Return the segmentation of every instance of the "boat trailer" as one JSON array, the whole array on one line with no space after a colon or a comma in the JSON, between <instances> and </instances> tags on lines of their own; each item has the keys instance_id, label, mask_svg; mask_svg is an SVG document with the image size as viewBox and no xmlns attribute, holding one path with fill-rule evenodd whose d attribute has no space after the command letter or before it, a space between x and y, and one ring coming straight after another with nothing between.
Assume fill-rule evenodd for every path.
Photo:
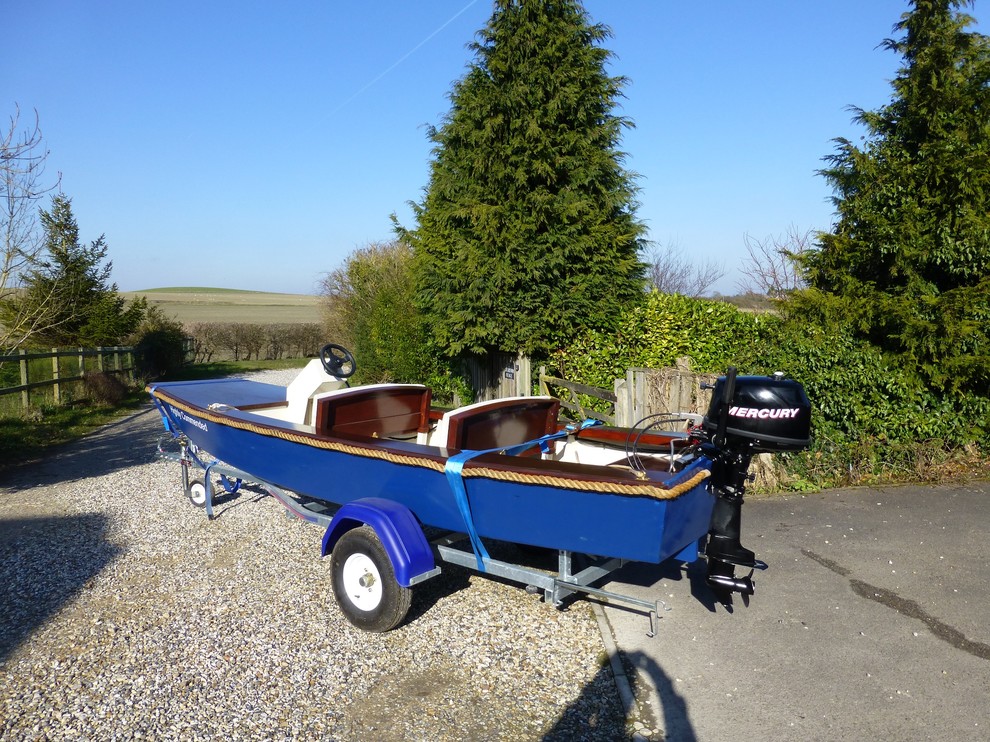
<instances>
[{"instance_id":1,"label":"boat trailer","mask_svg":"<svg viewBox=\"0 0 990 742\"><path fill-rule=\"evenodd\" d=\"M386 570L372 570L359 579L359 586L386 593L417 584L442 573L435 560L478 571L478 556L471 547L468 534L421 527L415 519L402 521L392 517L396 504L381 498L365 498L339 505L298 497L277 486L216 460L206 461L195 445L183 437L167 435L158 440L159 459L180 463L183 491L193 506L203 508L209 520L215 519L213 477L217 476L224 494L235 495L245 486L255 486L265 491L284 507L288 515L324 528L323 555L329 555L344 532L363 524L373 525L376 533L392 531L393 538L380 539L393 565L395 585L389 585ZM659 618L670 609L662 599L650 601L592 586L631 561L623 559L581 555L582 568L575 573L577 557L572 551L558 550L556 573L525 565L483 557L484 574L496 576L521 585L531 594L543 593L543 600L559 609L565 608L569 597L579 594L589 595L608 603L620 603L645 612L649 619L648 638L656 636ZM698 559L702 543L694 542L673 558L688 562ZM342 600L338 593L338 603L349 620L357 625L350 600ZM410 565L402 554L409 551L420 556ZM428 560L421 550L425 543L433 558ZM166 443L178 444L178 451L166 450ZM371 626L361 626L369 630L388 630ZM363 584L371 579L385 584Z\"/></svg>"}]
</instances>

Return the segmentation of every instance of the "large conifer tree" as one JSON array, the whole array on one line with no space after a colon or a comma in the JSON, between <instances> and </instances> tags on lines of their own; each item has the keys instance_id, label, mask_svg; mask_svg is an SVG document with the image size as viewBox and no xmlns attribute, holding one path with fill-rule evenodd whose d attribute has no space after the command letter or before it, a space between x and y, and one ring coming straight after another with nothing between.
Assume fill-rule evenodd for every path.
<instances>
[{"instance_id":1,"label":"large conifer tree","mask_svg":"<svg viewBox=\"0 0 990 742\"><path fill-rule=\"evenodd\" d=\"M958 10L966 0L916 0L894 29L903 35L885 42L886 47L904 56L893 86L892 102L874 112L857 111L857 118L868 130L863 146L845 140L837 140L837 149L823 173L833 186L839 219L832 232L821 236L819 248L805 259L811 290L798 297L798 307L831 309L833 316L850 320L855 331L924 373L937 387L969 389L985 394L990 382L990 191L990 45L986 36L964 30L973 20Z\"/></svg>"},{"instance_id":2,"label":"large conifer tree","mask_svg":"<svg viewBox=\"0 0 990 742\"><path fill-rule=\"evenodd\" d=\"M609 36L608 28L592 24L580 3L573 0L495 0L493 15L472 46L476 58L451 91L452 106L441 127L429 132L435 146L429 183L422 203L415 205L418 227L404 233L414 247L418 302L438 343L448 355L497 349L542 354L558 347L584 327L606 327L622 307L642 296L643 267L638 258L643 226L635 217L634 179L622 166L623 154L617 150L623 128L631 123L613 113L624 80L605 73L609 52L599 45Z\"/></svg>"}]
</instances>

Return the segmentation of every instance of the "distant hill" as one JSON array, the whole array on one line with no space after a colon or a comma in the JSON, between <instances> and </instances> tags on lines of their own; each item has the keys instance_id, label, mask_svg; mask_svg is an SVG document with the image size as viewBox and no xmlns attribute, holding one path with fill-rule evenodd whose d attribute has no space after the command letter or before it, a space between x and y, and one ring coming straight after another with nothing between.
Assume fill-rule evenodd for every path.
<instances>
[{"instance_id":1,"label":"distant hill","mask_svg":"<svg viewBox=\"0 0 990 742\"><path fill-rule=\"evenodd\" d=\"M150 304L160 307L166 314L185 324L201 322L239 322L257 324L284 323L321 323L320 297L310 295L274 293L244 290L207 287L165 287L120 293L126 300L144 296Z\"/></svg>"},{"instance_id":2,"label":"distant hill","mask_svg":"<svg viewBox=\"0 0 990 742\"><path fill-rule=\"evenodd\" d=\"M160 288L153 288L123 293L134 294L163 293L198 293L221 294L258 294L275 293L249 290L209 287L162 287ZM304 296L295 294L277 294L285 296Z\"/></svg>"}]
</instances>

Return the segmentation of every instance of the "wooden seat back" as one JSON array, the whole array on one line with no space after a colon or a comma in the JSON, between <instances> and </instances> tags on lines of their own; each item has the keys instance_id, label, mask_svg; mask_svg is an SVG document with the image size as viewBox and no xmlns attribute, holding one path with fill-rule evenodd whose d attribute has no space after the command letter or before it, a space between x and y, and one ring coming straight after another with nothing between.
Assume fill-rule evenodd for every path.
<instances>
[{"instance_id":1,"label":"wooden seat back","mask_svg":"<svg viewBox=\"0 0 990 742\"><path fill-rule=\"evenodd\" d=\"M557 430L560 401L547 397L519 397L476 404L445 415L447 427L446 447L450 449L469 450L481 450L509 447L540 438ZM519 455L528 456L540 456L540 447L533 447Z\"/></svg>"},{"instance_id":2,"label":"wooden seat back","mask_svg":"<svg viewBox=\"0 0 990 742\"><path fill-rule=\"evenodd\" d=\"M386 437L411 435L428 431L431 390L423 385L397 384L383 384L336 391L317 398L315 422L316 432L322 435L359 435L382 438Z\"/></svg>"}]
</instances>

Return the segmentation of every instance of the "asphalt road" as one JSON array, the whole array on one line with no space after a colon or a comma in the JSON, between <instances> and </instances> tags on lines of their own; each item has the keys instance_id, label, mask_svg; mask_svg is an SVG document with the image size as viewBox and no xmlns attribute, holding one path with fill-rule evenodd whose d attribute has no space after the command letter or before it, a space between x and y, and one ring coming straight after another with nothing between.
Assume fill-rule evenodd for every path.
<instances>
[{"instance_id":1,"label":"asphalt road","mask_svg":"<svg viewBox=\"0 0 990 742\"><path fill-rule=\"evenodd\" d=\"M626 664L640 712L652 717L670 740L990 740L990 492L990 482L953 486L834 490L819 494L747 501L743 515L743 542L771 566L758 576L756 592L746 607L738 596L729 609L716 603L704 583L704 560L683 569L638 565L626 567L608 589L648 598L659 594L669 605L655 638L645 636L648 622L644 615L613 606L604 610Z\"/></svg>"}]
</instances>

